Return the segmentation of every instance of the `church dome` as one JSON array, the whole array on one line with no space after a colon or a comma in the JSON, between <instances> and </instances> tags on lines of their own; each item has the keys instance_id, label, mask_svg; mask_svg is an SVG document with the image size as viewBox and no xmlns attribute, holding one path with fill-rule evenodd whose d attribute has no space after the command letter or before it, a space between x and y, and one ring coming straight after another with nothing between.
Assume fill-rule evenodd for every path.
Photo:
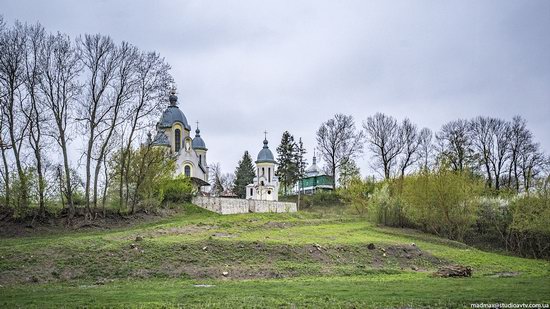
<instances>
[{"instance_id":1,"label":"church dome","mask_svg":"<svg viewBox=\"0 0 550 309\"><path fill-rule=\"evenodd\" d=\"M306 176L310 177L312 176L316 176L320 174L320 171L318 167L316 162L316 158L314 154L313 158L313 162L312 165L305 170L305 172Z\"/></svg>"},{"instance_id":2,"label":"church dome","mask_svg":"<svg viewBox=\"0 0 550 309\"><path fill-rule=\"evenodd\" d=\"M197 128L195 132L196 132L196 134L192 141L192 148L194 149L198 149L207 150L204 140L201 138L200 134L200 130Z\"/></svg>"},{"instance_id":3,"label":"church dome","mask_svg":"<svg viewBox=\"0 0 550 309\"><path fill-rule=\"evenodd\" d=\"M174 90L169 97L170 104L167 109L163 112L162 116L158 124L158 127L163 129L172 127L174 123L178 122L182 124L185 129L192 130L183 112L178 108L177 103L177 97Z\"/></svg>"},{"instance_id":4,"label":"church dome","mask_svg":"<svg viewBox=\"0 0 550 309\"><path fill-rule=\"evenodd\" d=\"M258 154L256 163L276 163L276 161L274 159L273 153L271 151L268 147L268 142L266 138L263 143L264 145L262 150Z\"/></svg>"}]
</instances>

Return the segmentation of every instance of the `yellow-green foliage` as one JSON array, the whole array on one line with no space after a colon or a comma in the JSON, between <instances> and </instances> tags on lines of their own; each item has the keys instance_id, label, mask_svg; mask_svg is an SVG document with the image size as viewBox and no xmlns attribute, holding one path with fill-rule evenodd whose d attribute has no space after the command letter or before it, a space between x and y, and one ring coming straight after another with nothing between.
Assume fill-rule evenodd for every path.
<instances>
[{"instance_id":1,"label":"yellow-green foliage","mask_svg":"<svg viewBox=\"0 0 550 309\"><path fill-rule=\"evenodd\" d=\"M514 200L513 200L510 206L513 214L513 219L512 228L521 232L529 232L550 234L550 196L549 179L548 179L534 192Z\"/></svg>"},{"instance_id":2,"label":"yellow-green foliage","mask_svg":"<svg viewBox=\"0 0 550 309\"><path fill-rule=\"evenodd\" d=\"M445 167L441 167L434 171L423 171L418 174L410 176L404 179L402 196L405 202L405 213L409 220L428 231L454 239L462 240L466 232L476 220L477 204L475 198L483 191L483 183L466 172L458 172L452 171Z\"/></svg>"},{"instance_id":3,"label":"yellow-green foliage","mask_svg":"<svg viewBox=\"0 0 550 309\"><path fill-rule=\"evenodd\" d=\"M373 192L375 186L373 182L365 181L358 177L352 177L347 183L347 187L341 190L340 194L343 200L344 201L352 206L356 210L358 214L362 214L366 213L369 207L370 201L369 197Z\"/></svg>"},{"instance_id":4,"label":"yellow-green foliage","mask_svg":"<svg viewBox=\"0 0 550 309\"><path fill-rule=\"evenodd\" d=\"M193 186L190 178L183 175L179 175L173 179L165 179L160 187L160 197L161 195L164 202L190 202L193 194Z\"/></svg>"}]
</instances>

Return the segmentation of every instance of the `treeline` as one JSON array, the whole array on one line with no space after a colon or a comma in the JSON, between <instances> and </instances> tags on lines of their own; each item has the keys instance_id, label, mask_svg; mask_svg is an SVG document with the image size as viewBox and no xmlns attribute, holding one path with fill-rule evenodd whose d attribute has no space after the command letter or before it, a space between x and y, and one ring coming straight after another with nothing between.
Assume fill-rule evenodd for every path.
<instances>
[{"instance_id":1,"label":"treeline","mask_svg":"<svg viewBox=\"0 0 550 309\"><path fill-rule=\"evenodd\" d=\"M420 128L408 119L399 122L395 117L378 113L364 120L360 129L356 128L353 117L339 114L322 124L317 132L317 147L326 165L330 175L336 178L340 169L356 159L368 149L370 156L370 167L379 173L384 179L403 178L406 174L433 167L443 160L449 163L449 167L455 171L468 171L485 178L487 188L497 192L504 190L515 192L526 192L531 188L534 180L548 172L550 159L544 153L528 128L524 119L517 115L511 120L480 116L469 120L460 119L448 122L435 134L428 128Z\"/></svg>"},{"instance_id":2,"label":"treeline","mask_svg":"<svg viewBox=\"0 0 550 309\"><path fill-rule=\"evenodd\" d=\"M327 166L327 171L335 178L339 178L341 186L336 194L359 213L364 214L377 223L391 226L415 228L452 239L499 248L521 255L542 258L550 258L550 161L535 140L524 119L518 116L508 120L491 117L478 117L467 120L457 120L446 123L435 134L427 128L420 129L407 118L400 122L392 116L378 113L364 120L361 129L356 128L352 116L338 115L321 125L317 133L317 147ZM376 181L374 177L363 179L356 172L350 177L344 177L347 165L355 165L354 160L364 153L365 148L370 156L370 167L382 175L382 180Z\"/></svg>"},{"instance_id":3,"label":"treeline","mask_svg":"<svg viewBox=\"0 0 550 309\"><path fill-rule=\"evenodd\" d=\"M172 163L157 154L145 143L145 134L159 116L168 89L173 80L169 73L170 67L158 53L141 50L126 42L116 43L108 36L87 34L73 38L61 33L49 33L39 24L30 25L17 22L11 26L6 25L0 16L0 148L2 157L0 202L4 208L12 210L15 217L25 215L37 208L40 216L45 216L47 206L61 207L71 219L79 209L91 216L96 216L109 202L115 202L119 211L134 210L137 202L146 196L140 189L146 187L142 182L160 175L144 176L157 170L166 171ZM77 163L70 158L79 158Z\"/></svg>"}]
</instances>

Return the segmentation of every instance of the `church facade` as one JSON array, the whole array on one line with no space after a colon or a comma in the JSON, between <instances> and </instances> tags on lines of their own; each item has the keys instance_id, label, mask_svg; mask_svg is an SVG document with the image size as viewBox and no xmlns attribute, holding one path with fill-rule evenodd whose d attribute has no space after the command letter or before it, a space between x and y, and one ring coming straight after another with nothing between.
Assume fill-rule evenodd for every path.
<instances>
[{"instance_id":1,"label":"church facade","mask_svg":"<svg viewBox=\"0 0 550 309\"><path fill-rule=\"evenodd\" d=\"M278 201L279 182L278 178L275 174L275 169L276 163L273 154L269 148L267 139L265 138L263 142L263 147L258 154L256 162L256 176L254 179L252 184L247 185L246 190L246 199L273 201Z\"/></svg>"},{"instance_id":2,"label":"church facade","mask_svg":"<svg viewBox=\"0 0 550 309\"><path fill-rule=\"evenodd\" d=\"M205 143L200 134L198 123L195 132L195 136L191 138L191 128L184 113L180 109L177 104L178 99L175 93L175 89L172 89L169 98L169 104L163 113L159 121L156 125L156 133L151 142L153 146L162 147L166 147L176 158L176 175L183 174L188 177L191 177L194 182L199 184L199 186L204 186L208 185L209 168L207 162L207 148Z\"/></svg>"}]
</instances>

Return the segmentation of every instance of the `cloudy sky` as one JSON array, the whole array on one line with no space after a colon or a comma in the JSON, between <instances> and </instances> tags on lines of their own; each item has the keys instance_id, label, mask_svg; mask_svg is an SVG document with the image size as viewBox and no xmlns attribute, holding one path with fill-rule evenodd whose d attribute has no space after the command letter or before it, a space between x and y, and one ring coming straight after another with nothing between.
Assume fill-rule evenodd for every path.
<instances>
[{"instance_id":1,"label":"cloudy sky","mask_svg":"<svg viewBox=\"0 0 550 309\"><path fill-rule=\"evenodd\" d=\"M38 21L50 31L62 31L74 37L84 33L100 33L112 36L117 41L129 41L142 49L159 51L172 66L172 73L177 83L181 107L192 126L198 120L209 151L209 162L221 162L223 170L232 171L245 149L255 156L262 146L263 131L267 129L272 151L276 146L284 129L302 138L311 155L315 146L315 132L321 123L337 113L353 114L358 124L375 112L383 112L401 119L407 117L421 127L425 126L437 131L443 123L453 119L487 115L510 119L515 115L523 116L546 152L550 151L550 0L495 1L298 1L94 1L14 1L0 0L0 13L8 23L18 20L31 23ZM359 161L363 174L370 174L368 153Z\"/></svg>"}]
</instances>

